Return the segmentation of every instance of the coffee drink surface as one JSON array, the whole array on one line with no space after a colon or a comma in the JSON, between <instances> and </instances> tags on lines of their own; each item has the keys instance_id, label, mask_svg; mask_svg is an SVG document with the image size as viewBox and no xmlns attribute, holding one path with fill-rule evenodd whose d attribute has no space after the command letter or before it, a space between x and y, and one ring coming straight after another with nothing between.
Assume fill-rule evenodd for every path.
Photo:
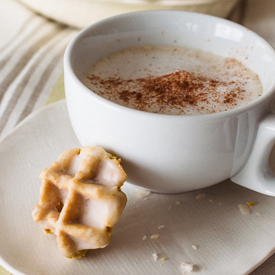
<instances>
[{"instance_id":1,"label":"coffee drink surface","mask_svg":"<svg viewBox=\"0 0 275 275\"><path fill-rule=\"evenodd\" d=\"M91 66L83 78L83 83L90 89L102 97L121 105L131 108L148 112L172 115L195 115L217 113L234 109L246 105L260 97L262 93L262 87L259 76L235 59L227 58L204 51L189 48L174 46L155 46L150 45L139 47L132 47L103 58Z\"/></svg>"}]
</instances>

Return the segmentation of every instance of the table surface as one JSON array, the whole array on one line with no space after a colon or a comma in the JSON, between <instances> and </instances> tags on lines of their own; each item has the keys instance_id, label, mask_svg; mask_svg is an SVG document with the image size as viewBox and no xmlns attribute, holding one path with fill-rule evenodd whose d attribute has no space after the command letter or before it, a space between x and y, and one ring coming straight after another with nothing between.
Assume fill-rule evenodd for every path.
<instances>
[{"instance_id":1,"label":"table surface","mask_svg":"<svg viewBox=\"0 0 275 275\"><path fill-rule=\"evenodd\" d=\"M46 104L64 98L64 91L62 75L62 59L65 47L69 41L79 30L53 22L29 11L24 7L19 5L15 0L2 0L4 11L0 7L0 30L1 34L0 47L0 135L1 139L8 134L16 125L32 112L37 110ZM241 0L239 4L230 15L228 19L244 25L257 33L270 42L271 45L275 46L275 0ZM273 255L250 274L252 275L275 274L275 255ZM0 275L9 274L0 265ZM11 22L8 26L5 22ZM25 26L19 27L21 23Z\"/></svg>"}]
</instances>

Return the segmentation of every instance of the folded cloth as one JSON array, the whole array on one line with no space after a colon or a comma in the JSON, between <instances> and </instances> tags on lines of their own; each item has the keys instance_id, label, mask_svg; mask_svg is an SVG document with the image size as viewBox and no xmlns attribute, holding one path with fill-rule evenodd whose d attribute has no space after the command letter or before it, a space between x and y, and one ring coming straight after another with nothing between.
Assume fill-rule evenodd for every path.
<instances>
[{"instance_id":1,"label":"folded cloth","mask_svg":"<svg viewBox=\"0 0 275 275\"><path fill-rule=\"evenodd\" d=\"M6 40L0 46L0 136L3 137L18 123L32 112L45 104L51 91L62 72L63 64L62 65L64 50L70 39L79 31L67 26L54 22L36 14L14 0L1 0L0 19L6 22L1 22L0 35L2 38L2 31ZM6 30L7 25L11 30L9 36Z\"/></svg>"}]
</instances>

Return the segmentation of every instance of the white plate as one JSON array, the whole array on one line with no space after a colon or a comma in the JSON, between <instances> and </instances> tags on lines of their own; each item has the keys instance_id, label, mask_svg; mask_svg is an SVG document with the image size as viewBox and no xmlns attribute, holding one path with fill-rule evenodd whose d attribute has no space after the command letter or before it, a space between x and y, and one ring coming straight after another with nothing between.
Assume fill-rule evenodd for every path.
<instances>
[{"instance_id":1,"label":"white plate","mask_svg":"<svg viewBox=\"0 0 275 275\"><path fill-rule=\"evenodd\" d=\"M169 195L151 194L146 198L140 198L136 193L136 188L126 183L123 189L128 197L128 203L120 220L114 228L113 240L109 246L103 249L90 251L84 258L78 260L65 258L58 252L55 235L46 235L32 219L31 213L39 197L40 180L38 177L41 169L47 167L66 149L80 146L69 123L65 102L61 101L44 108L26 119L6 138L0 144L0 264L14 274L65 274L162 274L182 274L180 266L185 261L196 265L196 274L227 275L245 274L251 271L274 251L275 243L275 199L248 190L234 184L229 180L206 189L178 195ZM257 202L249 215L243 217L238 208L238 204L244 204L248 201ZM206 198L196 199L197 194L205 193ZM150 236L156 233L160 234L159 238L151 240ZM159 257L155 262L152 253L157 253ZM197 244L197 250L191 247ZM146 236L146 240L141 240ZM166 260L162 261L163 256Z\"/></svg>"},{"instance_id":2,"label":"white plate","mask_svg":"<svg viewBox=\"0 0 275 275\"><path fill-rule=\"evenodd\" d=\"M124 13L144 10L167 9L182 10L205 13L222 17L227 17L231 10L235 7L239 0L173 0L175 1L167 0L162 0L158 1L154 0L105 0L107 1L99 0L23 0L19 0L24 4L41 14L55 20L78 28L82 28L102 19Z\"/></svg>"}]
</instances>

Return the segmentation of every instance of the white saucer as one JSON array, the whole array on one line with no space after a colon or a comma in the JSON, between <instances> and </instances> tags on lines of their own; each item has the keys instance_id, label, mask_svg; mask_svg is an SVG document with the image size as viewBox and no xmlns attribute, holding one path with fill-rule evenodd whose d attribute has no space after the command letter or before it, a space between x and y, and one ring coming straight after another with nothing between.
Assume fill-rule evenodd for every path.
<instances>
[{"instance_id":1,"label":"white saucer","mask_svg":"<svg viewBox=\"0 0 275 275\"><path fill-rule=\"evenodd\" d=\"M13 274L60 274L64 275L85 274L183 274L180 265L184 262L195 264L196 274L227 275L247 274L274 252L275 244L275 198L265 196L243 188L234 184L229 180L206 189L178 195L169 195L151 194L145 198L138 196L134 187L126 183L123 189L128 197L128 203L120 220L114 228L113 240L109 246L103 249L90 251L85 257L79 260L65 258L58 252L55 235L46 235L32 219L31 213L39 198L40 179L38 177L41 169L47 167L66 149L80 146L71 128L64 100L42 109L24 120L10 135L0 142L0 264ZM238 206L252 200L256 203L250 214L245 216L240 213ZM201 193L206 194L205 198L195 199ZM156 233L160 235L155 239L149 237ZM154 252L159 256L156 262L153 257Z\"/></svg>"}]
</instances>

